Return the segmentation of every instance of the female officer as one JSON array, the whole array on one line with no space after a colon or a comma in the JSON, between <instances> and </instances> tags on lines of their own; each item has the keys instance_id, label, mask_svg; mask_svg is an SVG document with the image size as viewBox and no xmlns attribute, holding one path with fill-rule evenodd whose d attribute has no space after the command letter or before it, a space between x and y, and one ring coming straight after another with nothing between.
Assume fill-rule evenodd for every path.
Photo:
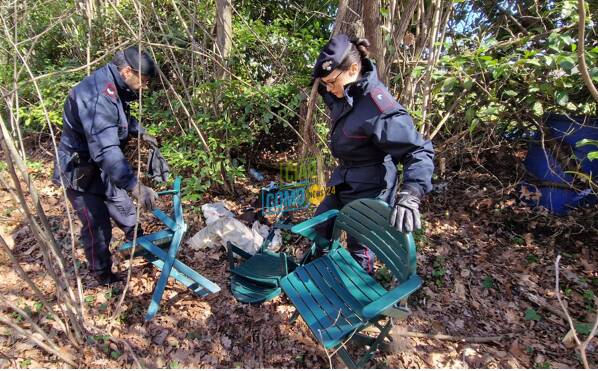
<instances>
[{"instance_id":1,"label":"female officer","mask_svg":"<svg viewBox=\"0 0 598 371\"><path fill-rule=\"evenodd\" d=\"M397 102L378 78L375 66L368 57L369 42L365 39L351 39L346 35L342 34L334 37L324 46L314 66L313 77L320 78L319 92L330 110L332 123L329 144L332 155L338 159L339 166L335 168L327 185L335 188L335 192L324 199L316 211L316 215L332 209L339 209L354 200L361 198L380 198L393 207L390 222L399 232L410 232L421 227L419 205L421 197L431 190L434 151L431 142L422 138L414 126L412 119L404 108ZM349 237L348 248L355 259L369 272L373 271L374 254L368 248ZM318 232L328 240L332 237L334 219L318 226ZM400 161L403 166L403 182L397 193L397 165Z\"/></svg>"}]
</instances>

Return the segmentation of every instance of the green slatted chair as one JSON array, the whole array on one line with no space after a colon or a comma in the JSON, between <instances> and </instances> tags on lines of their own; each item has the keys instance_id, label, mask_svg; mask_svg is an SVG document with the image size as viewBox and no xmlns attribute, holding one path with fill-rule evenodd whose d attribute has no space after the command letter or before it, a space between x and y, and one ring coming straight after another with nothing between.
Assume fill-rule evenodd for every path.
<instances>
[{"instance_id":1,"label":"green slatted chair","mask_svg":"<svg viewBox=\"0 0 598 371\"><path fill-rule=\"evenodd\" d=\"M296 308L292 321L300 314L317 340L327 349L337 352L348 368L362 368L380 348L387 348L392 340L389 334L392 326L390 318L400 318L410 313L406 306L407 297L421 287L422 280L416 273L416 247L411 233L401 234L389 225L390 207L381 200L361 199L350 203L341 210L332 210L292 227L292 231L316 242L315 226L336 216L330 250L328 254L299 267L281 280L281 287ZM343 230L370 248L392 273L398 283L395 287L388 291L362 268L339 242ZM368 347L364 356L355 363L343 344L348 341ZM359 332L372 325L381 330L378 337L367 336Z\"/></svg>"},{"instance_id":2,"label":"green slatted chair","mask_svg":"<svg viewBox=\"0 0 598 371\"><path fill-rule=\"evenodd\" d=\"M251 255L236 246L230 242L227 243L227 248L229 263L229 268L231 275L230 288L233 295L239 302L250 304L259 304L273 299L281 294L280 279L296 268L297 265L292 257L283 252L273 252L267 249L273 239L276 229L282 229L287 230L291 229L288 217L285 221L276 223L272 226L268 235L255 255ZM239 255L244 261L239 264L235 264L234 254Z\"/></svg>"}]
</instances>

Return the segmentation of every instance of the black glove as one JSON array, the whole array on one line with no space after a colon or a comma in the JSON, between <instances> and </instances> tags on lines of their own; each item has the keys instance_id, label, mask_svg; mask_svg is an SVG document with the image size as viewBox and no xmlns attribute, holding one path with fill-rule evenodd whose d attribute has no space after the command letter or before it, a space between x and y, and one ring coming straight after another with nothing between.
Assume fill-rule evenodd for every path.
<instances>
[{"instance_id":1,"label":"black glove","mask_svg":"<svg viewBox=\"0 0 598 371\"><path fill-rule=\"evenodd\" d=\"M145 134L142 134L141 139L146 142L146 143L152 147L158 147L158 143L157 138L147 133L143 133Z\"/></svg>"},{"instance_id":2,"label":"black glove","mask_svg":"<svg viewBox=\"0 0 598 371\"><path fill-rule=\"evenodd\" d=\"M155 206L158 195L153 189L144 185L139 181L134 187L131 192L131 193L143 207L147 210L154 210Z\"/></svg>"},{"instance_id":3,"label":"black glove","mask_svg":"<svg viewBox=\"0 0 598 371\"><path fill-rule=\"evenodd\" d=\"M398 198L392 211L391 210L390 224L401 233L408 233L421 228L421 222L419 208L420 198L408 192L402 191L397 194Z\"/></svg>"}]
</instances>

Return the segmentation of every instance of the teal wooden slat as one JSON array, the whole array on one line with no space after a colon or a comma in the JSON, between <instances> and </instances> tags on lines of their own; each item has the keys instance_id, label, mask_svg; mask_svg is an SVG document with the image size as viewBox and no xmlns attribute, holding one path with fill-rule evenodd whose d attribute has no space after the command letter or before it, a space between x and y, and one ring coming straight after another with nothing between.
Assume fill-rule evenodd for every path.
<instances>
[{"instance_id":1,"label":"teal wooden slat","mask_svg":"<svg viewBox=\"0 0 598 371\"><path fill-rule=\"evenodd\" d=\"M184 225L182 209L180 193L181 180L180 176L175 179L174 185L174 189L178 191L173 197L173 201L174 217L175 221L178 226Z\"/></svg>"},{"instance_id":2,"label":"teal wooden slat","mask_svg":"<svg viewBox=\"0 0 598 371\"><path fill-rule=\"evenodd\" d=\"M212 293L204 287L200 285L196 282L192 280L184 274L180 272L173 266L171 270L170 276L177 281L185 286L199 296L204 297ZM153 260L151 256L147 258L152 264L162 271L164 265L163 261L157 258L153 257Z\"/></svg>"},{"instance_id":3,"label":"teal wooden slat","mask_svg":"<svg viewBox=\"0 0 598 371\"><path fill-rule=\"evenodd\" d=\"M161 274L154 290L148 310L145 319L147 321L152 319L158 311L160 302L162 297L176 257L176 255L182 239L182 231L176 230L169 248L167 257L164 259L164 264Z\"/></svg>"},{"instance_id":4,"label":"teal wooden slat","mask_svg":"<svg viewBox=\"0 0 598 371\"><path fill-rule=\"evenodd\" d=\"M207 279L177 259L175 259L173 265L176 269L184 274L192 280L205 288L212 293L220 292L220 287L211 281ZM143 242L139 244L145 249L163 261L167 260L167 254L165 251L150 243Z\"/></svg>"},{"instance_id":5,"label":"teal wooden slat","mask_svg":"<svg viewBox=\"0 0 598 371\"><path fill-rule=\"evenodd\" d=\"M176 257L184 234L187 228L183 218L180 188L181 190L181 177L176 177L172 190L162 191L158 195L173 195L173 213L172 217L158 209L152 210L153 214L166 225L168 229L138 238L135 243L143 248L139 250L149 261L161 270L161 274L155 287L145 319L149 320L153 318L157 312L167 283L170 277L181 283L198 295L202 296L220 291L220 287L181 262ZM170 241L167 253L153 243L157 241ZM119 250L123 251L132 248L132 242L127 242Z\"/></svg>"},{"instance_id":6,"label":"teal wooden slat","mask_svg":"<svg viewBox=\"0 0 598 371\"><path fill-rule=\"evenodd\" d=\"M155 209L151 211L154 215L156 217L162 222L170 229L173 231L177 230L179 226L176 223L172 218L160 210L159 209Z\"/></svg>"},{"instance_id":7,"label":"teal wooden slat","mask_svg":"<svg viewBox=\"0 0 598 371\"><path fill-rule=\"evenodd\" d=\"M140 241L152 242L159 240L165 240L172 239L174 232L166 230L161 231L142 236L138 237L135 244L140 245ZM117 251L125 251L133 247L132 240L123 244Z\"/></svg>"}]
</instances>

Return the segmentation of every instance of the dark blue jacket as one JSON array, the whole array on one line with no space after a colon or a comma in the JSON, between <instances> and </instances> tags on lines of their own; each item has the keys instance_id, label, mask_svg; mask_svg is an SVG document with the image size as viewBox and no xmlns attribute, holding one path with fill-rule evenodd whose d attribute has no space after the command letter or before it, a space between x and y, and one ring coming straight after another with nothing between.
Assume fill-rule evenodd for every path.
<instances>
[{"instance_id":1,"label":"dark blue jacket","mask_svg":"<svg viewBox=\"0 0 598 371\"><path fill-rule=\"evenodd\" d=\"M63 130L58 151L58 157L66 187L81 191L104 194L107 187L111 185L130 191L137 181L136 177L122 151L130 134L135 135L145 132L135 118L131 117L128 103L138 98L137 94L128 88L114 64L107 64L84 79L70 91L64 105L63 122ZM59 169L55 163L54 181L59 183Z\"/></svg>"},{"instance_id":2,"label":"dark blue jacket","mask_svg":"<svg viewBox=\"0 0 598 371\"><path fill-rule=\"evenodd\" d=\"M408 112L394 98L378 78L375 65L367 59L362 65L362 78L346 87L344 97L339 98L327 92L324 87L320 87L319 91L331 112L332 125L329 144L332 155L339 159L340 164L334 171L327 186L334 186L343 183L386 183L386 188L392 188L397 178L397 170L396 166L399 162L403 164L403 182L402 187L422 195L432 190L432 182L434 150L431 142L424 139L416 129Z\"/></svg>"}]
</instances>

